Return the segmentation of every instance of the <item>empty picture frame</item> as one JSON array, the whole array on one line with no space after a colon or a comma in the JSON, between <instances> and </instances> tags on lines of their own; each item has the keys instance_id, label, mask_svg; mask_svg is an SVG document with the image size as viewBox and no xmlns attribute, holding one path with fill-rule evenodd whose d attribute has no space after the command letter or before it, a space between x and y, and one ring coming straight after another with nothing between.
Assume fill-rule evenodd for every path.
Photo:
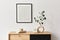
<instances>
[{"instance_id":1,"label":"empty picture frame","mask_svg":"<svg viewBox=\"0 0 60 40\"><path fill-rule=\"evenodd\" d=\"M32 4L30 3L16 3L16 22L19 23L32 23Z\"/></svg>"}]
</instances>

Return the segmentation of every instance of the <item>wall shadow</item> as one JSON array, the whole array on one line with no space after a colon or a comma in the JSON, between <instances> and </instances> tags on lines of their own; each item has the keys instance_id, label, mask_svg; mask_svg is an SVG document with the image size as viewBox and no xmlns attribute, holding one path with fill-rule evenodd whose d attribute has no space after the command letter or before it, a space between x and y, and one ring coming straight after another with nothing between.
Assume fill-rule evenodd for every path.
<instances>
[{"instance_id":1,"label":"wall shadow","mask_svg":"<svg viewBox=\"0 0 60 40\"><path fill-rule=\"evenodd\" d=\"M53 34L51 36L51 40L58 40L57 36Z\"/></svg>"}]
</instances>

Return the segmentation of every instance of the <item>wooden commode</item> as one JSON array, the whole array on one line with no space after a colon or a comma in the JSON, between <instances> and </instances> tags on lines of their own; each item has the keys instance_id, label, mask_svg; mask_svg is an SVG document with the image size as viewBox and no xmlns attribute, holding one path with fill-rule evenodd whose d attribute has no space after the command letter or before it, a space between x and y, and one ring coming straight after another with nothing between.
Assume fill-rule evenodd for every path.
<instances>
[{"instance_id":1,"label":"wooden commode","mask_svg":"<svg viewBox=\"0 0 60 40\"><path fill-rule=\"evenodd\" d=\"M8 40L51 40L51 33L49 32L38 33L36 32L31 32L21 33L11 32L10 34L9 32L9 36Z\"/></svg>"}]
</instances>

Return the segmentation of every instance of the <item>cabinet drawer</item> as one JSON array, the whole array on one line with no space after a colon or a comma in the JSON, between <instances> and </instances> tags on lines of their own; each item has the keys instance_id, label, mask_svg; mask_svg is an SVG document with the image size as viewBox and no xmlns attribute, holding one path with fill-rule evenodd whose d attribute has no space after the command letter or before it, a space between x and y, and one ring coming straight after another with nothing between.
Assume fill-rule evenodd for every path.
<instances>
[{"instance_id":1,"label":"cabinet drawer","mask_svg":"<svg viewBox=\"0 0 60 40\"><path fill-rule=\"evenodd\" d=\"M29 40L30 36L29 38L29 35L20 34L22 35L19 34L19 35L14 34L16 35L11 35L9 36L9 40Z\"/></svg>"}]
</instances>

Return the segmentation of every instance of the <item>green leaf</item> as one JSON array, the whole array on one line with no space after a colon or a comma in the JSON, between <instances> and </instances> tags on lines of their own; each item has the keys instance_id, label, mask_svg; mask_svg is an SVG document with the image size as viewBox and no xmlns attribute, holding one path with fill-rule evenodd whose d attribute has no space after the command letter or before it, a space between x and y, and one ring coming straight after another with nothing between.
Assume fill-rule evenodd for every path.
<instances>
[{"instance_id":1,"label":"green leaf","mask_svg":"<svg viewBox=\"0 0 60 40\"><path fill-rule=\"evenodd\" d=\"M44 20L46 20L46 17L44 17Z\"/></svg>"},{"instance_id":2,"label":"green leaf","mask_svg":"<svg viewBox=\"0 0 60 40\"><path fill-rule=\"evenodd\" d=\"M46 15L41 15L44 17Z\"/></svg>"},{"instance_id":3,"label":"green leaf","mask_svg":"<svg viewBox=\"0 0 60 40\"><path fill-rule=\"evenodd\" d=\"M39 21L40 20L36 20L38 24Z\"/></svg>"},{"instance_id":4,"label":"green leaf","mask_svg":"<svg viewBox=\"0 0 60 40\"><path fill-rule=\"evenodd\" d=\"M43 22L40 23L43 24Z\"/></svg>"},{"instance_id":5,"label":"green leaf","mask_svg":"<svg viewBox=\"0 0 60 40\"><path fill-rule=\"evenodd\" d=\"M45 13L45 11L42 11L42 13Z\"/></svg>"},{"instance_id":6,"label":"green leaf","mask_svg":"<svg viewBox=\"0 0 60 40\"><path fill-rule=\"evenodd\" d=\"M40 21L39 24L41 24Z\"/></svg>"},{"instance_id":7,"label":"green leaf","mask_svg":"<svg viewBox=\"0 0 60 40\"><path fill-rule=\"evenodd\" d=\"M36 17L33 18L36 19Z\"/></svg>"}]
</instances>

